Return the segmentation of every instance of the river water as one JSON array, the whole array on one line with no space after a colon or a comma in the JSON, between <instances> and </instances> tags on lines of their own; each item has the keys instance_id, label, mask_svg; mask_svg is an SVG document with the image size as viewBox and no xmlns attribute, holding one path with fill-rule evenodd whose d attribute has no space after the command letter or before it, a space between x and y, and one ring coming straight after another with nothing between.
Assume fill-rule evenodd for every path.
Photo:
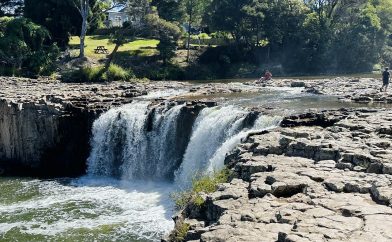
<instances>
[{"instance_id":1,"label":"river water","mask_svg":"<svg viewBox=\"0 0 392 242\"><path fill-rule=\"evenodd\" d=\"M149 110L149 100L143 100L111 110L101 116L94 124L91 144L92 148L88 163L87 175L76 179L66 179L43 180L23 178L0 178L0 241L157 241L174 227L171 217L174 213L174 207L170 197L171 193L189 186L194 174L205 174L222 168L225 154L235 147L249 132L275 127L281 119L279 115L275 116L259 115L252 123L247 121L249 107L258 106L269 106L290 112L301 111L311 108L333 108L346 106L333 97L321 97L301 94L301 89L277 89L262 93L247 95L216 96L210 97L221 101L219 107L205 108L198 116L189 136L189 141L186 145L178 143L184 135L184 131L179 129L182 106L170 107L163 107L159 110Z\"/></svg>"}]
</instances>

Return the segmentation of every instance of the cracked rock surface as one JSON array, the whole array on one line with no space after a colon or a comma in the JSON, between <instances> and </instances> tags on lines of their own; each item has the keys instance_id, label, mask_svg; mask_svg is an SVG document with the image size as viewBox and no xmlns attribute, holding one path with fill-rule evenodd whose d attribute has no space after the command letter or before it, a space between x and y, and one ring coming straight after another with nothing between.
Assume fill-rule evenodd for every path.
<instances>
[{"instance_id":1,"label":"cracked rock surface","mask_svg":"<svg viewBox=\"0 0 392 242\"><path fill-rule=\"evenodd\" d=\"M182 219L191 226L185 240L190 241L280 241L284 242L299 241L392 241L392 156L390 150L392 139L392 112L388 110L373 111L369 110L341 111L324 115L335 117L335 121L323 126L303 126L306 116L291 117L290 127L281 127L271 131L250 135L247 140L226 157L226 163L233 171L233 179L228 183L220 185L215 193L206 195L204 206L191 214L183 211Z\"/></svg>"}]
</instances>

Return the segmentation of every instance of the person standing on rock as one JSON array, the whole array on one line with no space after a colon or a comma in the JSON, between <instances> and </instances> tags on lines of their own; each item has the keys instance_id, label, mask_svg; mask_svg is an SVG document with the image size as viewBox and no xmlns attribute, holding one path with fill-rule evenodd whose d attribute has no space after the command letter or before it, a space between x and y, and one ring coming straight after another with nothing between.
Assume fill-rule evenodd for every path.
<instances>
[{"instance_id":1,"label":"person standing on rock","mask_svg":"<svg viewBox=\"0 0 392 242\"><path fill-rule=\"evenodd\" d=\"M383 91L383 88L386 93L389 84L390 76L389 68L385 68L385 70L382 75L383 75L383 85L380 89L380 91Z\"/></svg>"}]
</instances>

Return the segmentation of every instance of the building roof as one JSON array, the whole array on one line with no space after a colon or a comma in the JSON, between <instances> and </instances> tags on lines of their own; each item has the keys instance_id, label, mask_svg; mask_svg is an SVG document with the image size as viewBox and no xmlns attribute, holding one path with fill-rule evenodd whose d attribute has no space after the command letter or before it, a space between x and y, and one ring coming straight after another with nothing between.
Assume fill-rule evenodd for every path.
<instances>
[{"instance_id":1,"label":"building roof","mask_svg":"<svg viewBox=\"0 0 392 242\"><path fill-rule=\"evenodd\" d=\"M117 6L116 6L108 11L108 13L116 13L123 12L125 10L126 6L124 5L119 5Z\"/></svg>"}]
</instances>

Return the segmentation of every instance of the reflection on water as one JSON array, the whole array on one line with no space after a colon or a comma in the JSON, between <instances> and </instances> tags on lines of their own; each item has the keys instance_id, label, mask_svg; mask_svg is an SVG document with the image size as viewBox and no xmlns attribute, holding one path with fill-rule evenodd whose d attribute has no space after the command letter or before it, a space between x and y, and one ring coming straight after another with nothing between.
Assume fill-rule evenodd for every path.
<instances>
[{"instance_id":1,"label":"reflection on water","mask_svg":"<svg viewBox=\"0 0 392 242\"><path fill-rule=\"evenodd\" d=\"M0 241L144 241L157 241L174 226L171 217L173 208L169 195L173 190L172 185L164 183L132 182L127 182L111 179L84 177L79 179L52 180L48 181L25 179L12 179L0 178L0 190L2 194L0 198Z\"/></svg>"}]
</instances>

